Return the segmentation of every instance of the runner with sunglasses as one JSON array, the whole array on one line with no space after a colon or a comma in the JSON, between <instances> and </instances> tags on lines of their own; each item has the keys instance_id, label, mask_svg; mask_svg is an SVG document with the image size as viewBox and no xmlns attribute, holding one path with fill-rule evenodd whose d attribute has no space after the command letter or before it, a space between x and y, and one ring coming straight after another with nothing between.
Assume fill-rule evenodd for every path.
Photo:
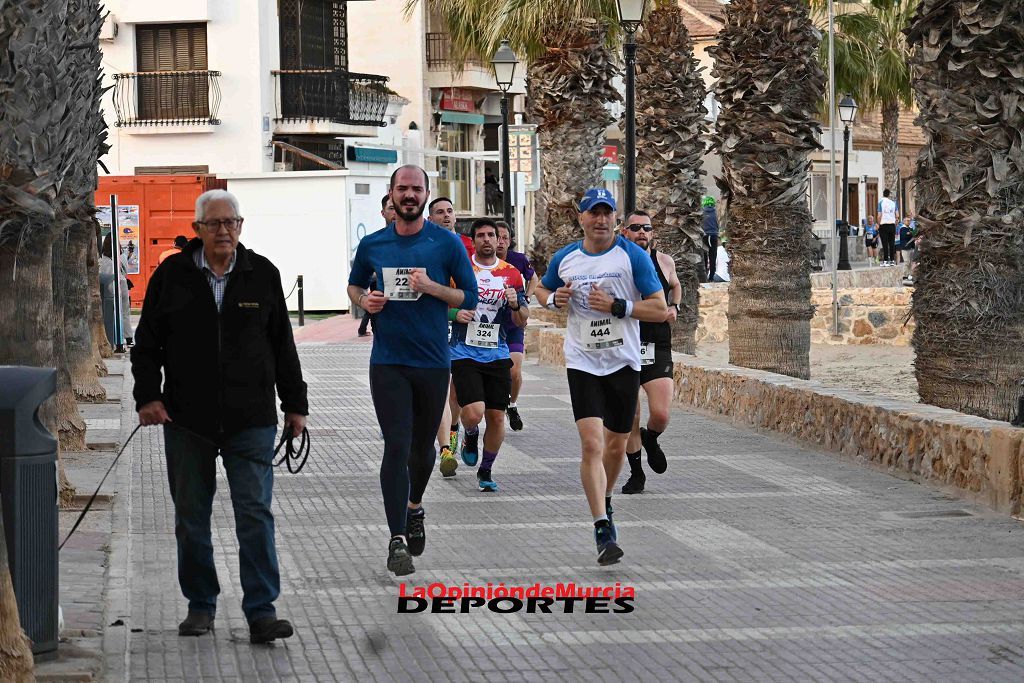
<instances>
[{"instance_id":1,"label":"runner with sunglasses","mask_svg":"<svg viewBox=\"0 0 1024 683\"><path fill-rule=\"evenodd\" d=\"M669 410L673 394L672 325L677 319L682 290L673 258L654 248L654 229L650 213L637 209L627 217L622 233L624 237L649 253L666 298L669 302L663 322L640 322L641 361L640 384L648 398L649 414L646 428L640 427L640 406L638 401L632 430L627 443L626 456L632 473L622 489L623 494L642 493L646 479L641 461L641 444L646 451L648 464L655 473L664 473L667 468L667 460L658 440L669 424Z\"/></svg>"}]
</instances>

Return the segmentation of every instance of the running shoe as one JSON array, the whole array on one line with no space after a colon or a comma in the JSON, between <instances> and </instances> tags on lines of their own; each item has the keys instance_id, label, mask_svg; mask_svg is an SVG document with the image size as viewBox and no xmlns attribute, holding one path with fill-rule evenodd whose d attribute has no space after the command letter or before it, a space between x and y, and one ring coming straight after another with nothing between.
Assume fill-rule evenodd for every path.
<instances>
[{"instance_id":1,"label":"running shoe","mask_svg":"<svg viewBox=\"0 0 1024 683\"><path fill-rule=\"evenodd\" d=\"M420 556L423 552L425 548L425 533L424 522L425 514L424 512L414 515L411 510L407 514L407 526L408 550L412 556Z\"/></svg>"},{"instance_id":2,"label":"running shoe","mask_svg":"<svg viewBox=\"0 0 1024 683\"><path fill-rule=\"evenodd\" d=\"M492 479L491 470L478 469L477 476L481 493L482 492L497 492L499 487L497 483Z\"/></svg>"},{"instance_id":3,"label":"running shoe","mask_svg":"<svg viewBox=\"0 0 1024 683\"><path fill-rule=\"evenodd\" d=\"M652 436L646 428L640 428L640 434L642 443L647 455L647 460L648 464L655 473L662 474L667 470L667 459L656 438Z\"/></svg>"},{"instance_id":4,"label":"running shoe","mask_svg":"<svg viewBox=\"0 0 1024 683\"><path fill-rule=\"evenodd\" d=\"M595 526L595 537L598 553L598 564L604 566L618 563L625 553L622 550L617 544L613 537L613 533L610 524Z\"/></svg>"},{"instance_id":5,"label":"running shoe","mask_svg":"<svg viewBox=\"0 0 1024 683\"><path fill-rule=\"evenodd\" d=\"M413 561L408 548L403 540L399 537L395 537L390 540L387 564L387 569L397 576L404 576L415 572Z\"/></svg>"},{"instance_id":6,"label":"running shoe","mask_svg":"<svg viewBox=\"0 0 1024 683\"><path fill-rule=\"evenodd\" d=\"M523 422L519 414L517 407L513 406L509 406L506 410L509 422L509 426L512 431L521 431L523 428Z\"/></svg>"},{"instance_id":7,"label":"running shoe","mask_svg":"<svg viewBox=\"0 0 1024 683\"><path fill-rule=\"evenodd\" d=\"M472 434L466 433L464 437L462 455L462 459L465 464L469 466L476 466L479 458L478 449L479 431Z\"/></svg>"},{"instance_id":8,"label":"running shoe","mask_svg":"<svg viewBox=\"0 0 1024 683\"><path fill-rule=\"evenodd\" d=\"M458 452L459 436L459 431L460 430L456 429L450 432L450 436L449 447L450 451L454 454Z\"/></svg>"},{"instance_id":9,"label":"running shoe","mask_svg":"<svg viewBox=\"0 0 1024 683\"><path fill-rule=\"evenodd\" d=\"M439 469L443 477L447 478L455 476L458 465L458 461L450 447L446 445L441 448Z\"/></svg>"},{"instance_id":10,"label":"running shoe","mask_svg":"<svg viewBox=\"0 0 1024 683\"><path fill-rule=\"evenodd\" d=\"M641 471L632 473L620 491L624 494L637 494L643 492L646 480L645 474Z\"/></svg>"}]
</instances>

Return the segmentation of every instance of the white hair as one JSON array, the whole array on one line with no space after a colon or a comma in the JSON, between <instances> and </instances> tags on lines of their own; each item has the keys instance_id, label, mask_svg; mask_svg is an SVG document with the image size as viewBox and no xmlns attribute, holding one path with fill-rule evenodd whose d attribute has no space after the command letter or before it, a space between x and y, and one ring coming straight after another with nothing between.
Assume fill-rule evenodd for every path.
<instances>
[{"instance_id":1,"label":"white hair","mask_svg":"<svg viewBox=\"0 0 1024 683\"><path fill-rule=\"evenodd\" d=\"M215 189L204 192L197 198L195 206L195 221L200 222L204 220L206 207L211 201L226 201L230 203L235 212L236 216L240 216L240 208L238 200L233 194L225 190L219 189Z\"/></svg>"}]
</instances>

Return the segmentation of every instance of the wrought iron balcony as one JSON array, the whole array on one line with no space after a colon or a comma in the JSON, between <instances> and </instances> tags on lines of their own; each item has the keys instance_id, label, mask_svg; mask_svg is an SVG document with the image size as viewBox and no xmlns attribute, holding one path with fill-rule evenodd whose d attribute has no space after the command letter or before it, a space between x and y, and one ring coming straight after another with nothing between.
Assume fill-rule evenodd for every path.
<instances>
[{"instance_id":1,"label":"wrought iron balcony","mask_svg":"<svg viewBox=\"0 0 1024 683\"><path fill-rule=\"evenodd\" d=\"M428 32L426 36L427 64L428 70L433 71L451 70L454 66L451 60L451 46L449 33L440 32ZM465 61L465 66L469 66L489 69L490 67L477 58L470 58Z\"/></svg>"},{"instance_id":2,"label":"wrought iron balcony","mask_svg":"<svg viewBox=\"0 0 1024 683\"><path fill-rule=\"evenodd\" d=\"M389 97L386 76L355 73L333 69L303 69L299 70L272 70L275 81L277 108L276 120L285 122L308 121L329 121L335 123L368 126L383 126Z\"/></svg>"},{"instance_id":3,"label":"wrought iron balcony","mask_svg":"<svg viewBox=\"0 0 1024 683\"><path fill-rule=\"evenodd\" d=\"M116 126L183 125L219 125L221 121L217 117L221 99L221 94L218 81L219 71L195 70L190 71L132 72L112 75L115 81L113 101L116 117Z\"/></svg>"}]
</instances>

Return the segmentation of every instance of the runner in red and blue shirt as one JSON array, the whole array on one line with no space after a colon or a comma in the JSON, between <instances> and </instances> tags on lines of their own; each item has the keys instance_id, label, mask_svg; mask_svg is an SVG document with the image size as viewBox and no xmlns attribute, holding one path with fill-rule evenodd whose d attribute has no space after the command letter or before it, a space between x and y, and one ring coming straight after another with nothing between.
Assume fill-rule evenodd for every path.
<instances>
[{"instance_id":1,"label":"runner in red and blue shirt","mask_svg":"<svg viewBox=\"0 0 1024 683\"><path fill-rule=\"evenodd\" d=\"M523 425L517 404L522 384L522 367L525 356L525 346L524 341L525 329L507 325L506 330L512 364L512 386L509 406L506 410L509 427L512 431L522 431ZM535 270L526 254L510 250L513 235L508 225L503 221L496 221L498 228L498 245L497 254L499 258L515 266L522 276L525 286L527 300L531 299L538 280Z\"/></svg>"},{"instance_id":2,"label":"runner in red and blue shirt","mask_svg":"<svg viewBox=\"0 0 1024 683\"><path fill-rule=\"evenodd\" d=\"M477 475L481 491L494 492L499 488L492 476L492 468L504 439L505 410L508 406L511 387L511 362L506 333L508 326L523 328L528 318L528 307L522 275L515 267L497 257L497 227L493 219L483 218L473 223L472 230L475 252L472 262L478 286L478 303L475 311L451 309L450 314L454 321L450 346L452 365L452 377L465 434L462 458L467 465L474 466L478 463L479 423L486 418L487 429L484 439L483 455Z\"/></svg>"}]
</instances>

